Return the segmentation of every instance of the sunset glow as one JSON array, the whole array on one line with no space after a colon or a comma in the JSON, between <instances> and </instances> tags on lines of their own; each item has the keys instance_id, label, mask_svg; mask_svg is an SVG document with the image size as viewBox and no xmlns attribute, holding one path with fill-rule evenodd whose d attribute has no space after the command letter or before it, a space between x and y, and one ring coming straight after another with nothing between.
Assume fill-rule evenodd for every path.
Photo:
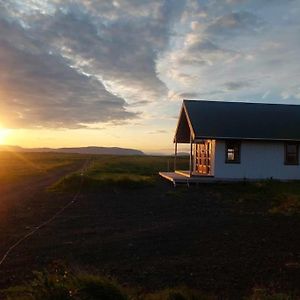
<instances>
[{"instance_id":1,"label":"sunset glow","mask_svg":"<svg viewBox=\"0 0 300 300\"><path fill-rule=\"evenodd\" d=\"M9 130L7 129L1 129L0 127L0 145L5 144L7 136L9 135Z\"/></svg>"},{"instance_id":2,"label":"sunset glow","mask_svg":"<svg viewBox=\"0 0 300 300\"><path fill-rule=\"evenodd\" d=\"M103 1L68 0L26 1L0 1L0 59L2 72L0 78L0 120L3 128L13 128L9 134L3 129L0 135L0 143L31 147L111 146L137 148L149 153L173 153L172 141L181 104L183 99L195 99L300 104L299 65L300 49L300 8L299 1L190 0L178 1L135 1L131 0Z\"/></svg>"},{"instance_id":3,"label":"sunset glow","mask_svg":"<svg viewBox=\"0 0 300 300\"><path fill-rule=\"evenodd\" d=\"M300 0L0 0L0 299L78 299L152 300L191 299L298 299L300 293Z\"/></svg>"}]
</instances>

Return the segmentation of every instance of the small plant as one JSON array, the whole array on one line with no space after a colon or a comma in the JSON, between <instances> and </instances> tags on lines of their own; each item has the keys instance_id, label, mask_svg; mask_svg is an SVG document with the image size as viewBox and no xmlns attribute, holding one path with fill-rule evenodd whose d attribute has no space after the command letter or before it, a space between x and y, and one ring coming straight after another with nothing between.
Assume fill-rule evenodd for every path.
<instances>
[{"instance_id":1,"label":"small plant","mask_svg":"<svg viewBox=\"0 0 300 300\"><path fill-rule=\"evenodd\" d=\"M128 300L128 297L123 292L117 283L100 276L81 274L76 275L65 272L62 274L50 274L47 272L35 272L35 279L31 282L23 285L10 288L4 291L7 300L84 300Z\"/></svg>"},{"instance_id":2,"label":"small plant","mask_svg":"<svg viewBox=\"0 0 300 300\"><path fill-rule=\"evenodd\" d=\"M299 299L291 295L280 293L271 293L266 290L267 289L260 288L262 289L254 289L253 294L246 300L294 300Z\"/></svg>"},{"instance_id":3,"label":"small plant","mask_svg":"<svg viewBox=\"0 0 300 300\"><path fill-rule=\"evenodd\" d=\"M128 298L122 291L116 282L107 279L103 277L92 275L86 274L82 274L75 278L73 282L74 287L78 289L74 292L78 299L93 300L99 299L108 300L127 300Z\"/></svg>"},{"instance_id":4,"label":"small plant","mask_svg":"<svg viewBox=\"0 0 300 300\"><path fill-rule=\"evenodd\" d=\"M185 287L180 287L182 288L171 289L167 289L163 291L151 294L145 296L145 300L213 300L218 298L211 296L209 296L189 288Z\"/></svg>"},{"instance_id":5,"label":"small plant","mask_svg":"<svg viewBox=\"0 0 300 300\"><path fill-rule=\"evenodd\" d=\"M288 194L284 194L280 196L277 202L269 211L270 213L275 214L283 214L288 215L300 213L300 198L298 195Z\"/></svg>"},{"instance_id":6,"label":"small plant","mask_svg":"<svg viewBox=\"0 0 300 300\"><path fill-rule=\"evenodd\" d=\"M32 281L22 285L13 287L0 292L1 299L12 300L215 300L220 298L213 295L206 294L194 289L186 287L180 287L167 289L151 293L142 293L140 289L126 289L126 292L117 282L104 277L85 273L75 273L67 271L63 265L54 265L54 269L50 272L47 271L34 273L35 277ZM298 295L271 292L263 288L255 288L250 296L242 299L249 300L290 300L299 299ZM1 297L2 295L6 298Z\"/></svg>"}]
</instances>

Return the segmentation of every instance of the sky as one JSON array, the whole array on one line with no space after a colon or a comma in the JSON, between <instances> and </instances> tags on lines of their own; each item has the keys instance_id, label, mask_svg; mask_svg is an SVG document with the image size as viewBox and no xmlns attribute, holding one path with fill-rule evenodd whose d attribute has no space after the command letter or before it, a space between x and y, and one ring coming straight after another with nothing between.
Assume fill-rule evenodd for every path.
<instances>
[{"instance_id":1,"label":"sky","mask_svg":"<svg viewBox=\"0 0 300 300\"><path fill-rule=\"evenodd\" d=\"M0 129L0 143L30 147L112 146L136 148L149 153L167 153L172 151L172 142L182 99L198 99L300 104L300 0L114 0L0 0Z\"/></svg>"}]
</instances>

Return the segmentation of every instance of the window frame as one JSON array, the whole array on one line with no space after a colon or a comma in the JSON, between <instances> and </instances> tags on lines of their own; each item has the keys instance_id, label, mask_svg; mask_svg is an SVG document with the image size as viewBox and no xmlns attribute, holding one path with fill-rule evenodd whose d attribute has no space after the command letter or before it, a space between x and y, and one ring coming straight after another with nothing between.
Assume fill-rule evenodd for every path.
<instances>
[{"instance_id":1,"label":"window frame","mask_svg":"<svg viewBox=\"0 0 300 300\"><path fill-rule=\"evenodd\" d=\"M226 140L225 143L225 163L228 164L240 164L241 162L241 141L239 140ZM237 159L231 160L228 159L228 150L231 148L235 148L237 145L238 149L238 155ZM229 147L230 144L235 144L235 147Z\"/></svg>"},{"instance_id":2,"label":"window frame","mask_svg":"<svg viewBox=\"0 0 300 300\"><path fill-rule=\"evenodd\" d=\"M299 143L297 142L285 142L284 147L284 164L289 166L298 165L299 165ZM296 158L295 162L289 162L287 158L288 154L288 149L287 149L289 145L293 145L296 146Z\"/></svg>"}]
</instances>

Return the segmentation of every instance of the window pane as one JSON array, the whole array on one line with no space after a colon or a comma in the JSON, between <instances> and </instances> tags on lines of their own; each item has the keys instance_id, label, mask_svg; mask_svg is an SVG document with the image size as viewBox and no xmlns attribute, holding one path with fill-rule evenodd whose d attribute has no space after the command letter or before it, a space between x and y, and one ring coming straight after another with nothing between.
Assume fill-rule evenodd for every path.
<instances>
[{"instance_id":1,"label":"window pane","mask_svg":"<svg viewBox=\"0 0 300 300\"><path fill-rule=\"evenodd\" d=\"M231 141L226 143L226 161L229 162L239 162L240 158L240 142L233 142Z\"/></svg>"},{"instance_id":2,"label":"window pane","mask_svg":"<svg viewBox=\"0 0 300 300\"><path fill-rule=\"evenodd\" d=\"M296 143L286 143L285 148L285 164L296 165L298 164L298 144Z\"/></svg>"},{"instance_id":3,"label":"window pane","mask_svg":"<svg viewBox=\"0 0 300 300\"><path fill-rule=\"evenodd\" d=\"M295 144L288 144L287 147L287 153L296 153L297 151L297 145Z\"/></svg>"},{"instance_id":4,"label":"window pane","mask_svg":"<svg viewBox=\"0 0 300 300\"><path fill-rule=\"evenodd\" d=\"M286 159L286 163L291 164L296 164L297 162L297 160L295 156L287 156Z\"/></svg>"},{"instance_id":5,"label":"window pane","mask_svg":"<svg viewBox=\"0 0 300 300\"><path fill-rule=\"evenodd\" d=\"M228 149L227 159L233 161L235 159L234 150L232 149Z\"/></svg>"}]
</instances>

